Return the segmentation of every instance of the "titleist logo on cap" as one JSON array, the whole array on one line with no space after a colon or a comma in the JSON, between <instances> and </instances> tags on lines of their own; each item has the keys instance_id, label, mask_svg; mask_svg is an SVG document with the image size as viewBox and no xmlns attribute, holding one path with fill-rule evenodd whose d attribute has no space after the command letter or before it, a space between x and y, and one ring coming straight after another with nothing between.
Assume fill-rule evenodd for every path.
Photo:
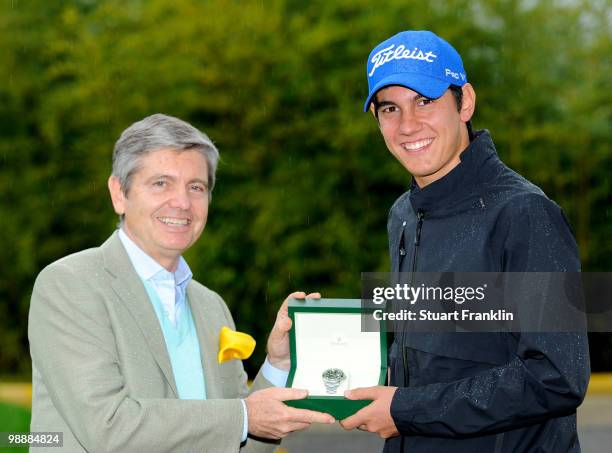
<instances>
[{"instance_id":1,"label":"titleist logo on cap","mask_svg":"<svg viewBox=\"0 0 612 453\"><path fill-rule=\"evenodd\" d=\"M416 47L411 50L406 48L403 44L396 47L395 49L395 44L393 44L379 51L370 59L373 66L367 77L371 77L377 68L393 60L408 59L420 60L432 63L437 56L431 51L425 53Z\"/></svg>"}]
</instances>

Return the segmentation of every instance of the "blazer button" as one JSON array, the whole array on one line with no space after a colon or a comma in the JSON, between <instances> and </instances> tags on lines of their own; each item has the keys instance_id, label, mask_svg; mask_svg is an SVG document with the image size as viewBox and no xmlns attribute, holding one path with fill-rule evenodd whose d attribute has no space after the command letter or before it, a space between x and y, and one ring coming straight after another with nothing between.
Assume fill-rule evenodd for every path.
<instances>
[{"instance_id":1,"label":"blazer button","mask_svg":"<svg viewBox=\"0 0 612 453\"><path fill-rule=\"evenodd\" d=\"M406 254L406 252L404 248L401 248L400 251L400 256L405 256Z\"/></svg>"}]
</instances>

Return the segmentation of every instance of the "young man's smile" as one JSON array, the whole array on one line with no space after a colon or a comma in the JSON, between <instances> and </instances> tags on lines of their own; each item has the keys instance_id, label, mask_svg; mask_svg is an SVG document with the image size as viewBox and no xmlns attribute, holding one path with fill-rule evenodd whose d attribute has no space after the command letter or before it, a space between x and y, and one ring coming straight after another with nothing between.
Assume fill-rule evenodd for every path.
<instances>
[{"instance_id":1,"label":"young man's smile","mask_svg":"<svg viewBox=\"0 0 612 453\"><path fill-rule=\"evenodd\" d=\"M418 185L423 187L446 175L460 162L459 155L470 143L464 124L470 119L474 109L475 95L470 85L466 84L463 88L464 93L462 106L459 111L453 94L448 89L439 99L429 99L410 89L402 86L390 86L377 91L375 105L380 128L387 146L400 163L413 175Z\"/></svg>"}]
</instances>

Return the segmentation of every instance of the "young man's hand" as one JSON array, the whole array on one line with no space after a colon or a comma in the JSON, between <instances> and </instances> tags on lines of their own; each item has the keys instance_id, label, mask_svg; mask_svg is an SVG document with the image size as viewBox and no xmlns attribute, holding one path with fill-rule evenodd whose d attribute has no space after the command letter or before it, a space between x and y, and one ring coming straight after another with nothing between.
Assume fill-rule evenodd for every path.
<instances>
[{"instance_id":1,"label":"young man's hand","mask_svg":"<svg viewBox=\"0 0 612 453\"><path fill-rule=\"evenodd\" d=\"M390 412L391 401L398 387L376 386L374 387L358 388L351 390L345 392L345 397L352 400L373 400L372 403L340 422L341 426L348 430L356 428L365 431L376 433L382 438L385 439L399 435L398 431Z\"/></svg>"}]
</instances>

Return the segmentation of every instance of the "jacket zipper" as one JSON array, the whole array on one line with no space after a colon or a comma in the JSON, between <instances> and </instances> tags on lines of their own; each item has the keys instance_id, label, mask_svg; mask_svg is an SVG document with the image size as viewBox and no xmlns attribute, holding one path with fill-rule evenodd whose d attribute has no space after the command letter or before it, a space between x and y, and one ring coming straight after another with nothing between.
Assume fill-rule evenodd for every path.
<instances>
[{"instance_id":1,"label":"jacket zipper","mask_svg":"<svg viewBox=\"0 0 612 453\"><path fill-rule=\"evenodd\" d=\"M420 242L421 234L423 223L425 212L421 209L417 209L417 220L415 236L414 243L414 250L412 266L412 271L413 275L416 272L417 268L418 253Z\"/></svg>"},{"instance_id":2,"label":"jacket zipper","mask_svg":"<svg viewBox=\"0 0 612 453\"><path fill-rule=\"evenodd\" d=\"M411 282L411 287L414 283L414 275L417 269L418 255L419 248L421 239L421 234L424 218L425 212L421 209L417 209L417 221L414 242L414 249L412 265ZM404 334L403 332L402 337L403 368L404 370L404 386L408 388L409 380L409 374L407 357L406 348L403 343L404 341Z\"/></svg>"},{"instance_id":3,"label":"jacket zipper","mask_svg":"<svg viewBox=\"0 0 612 453\"><path fill-rule=\"evenodd\" d=\"M423 209L417 209L417 221L414 242L414 249L412 265L411 282L411 287L414 282L414 275L417 269L418 255L419 245L420 247L421 233L425 214ZM408 387L409 381L409 372L406 348L404 345L404 340L405 332L402 332L402 343L401 345L402 351L404 378L404 387ZM404 452L404 444L405 440L402 434L400 442L400 451Z\"/></svg>"}]
</instances>

